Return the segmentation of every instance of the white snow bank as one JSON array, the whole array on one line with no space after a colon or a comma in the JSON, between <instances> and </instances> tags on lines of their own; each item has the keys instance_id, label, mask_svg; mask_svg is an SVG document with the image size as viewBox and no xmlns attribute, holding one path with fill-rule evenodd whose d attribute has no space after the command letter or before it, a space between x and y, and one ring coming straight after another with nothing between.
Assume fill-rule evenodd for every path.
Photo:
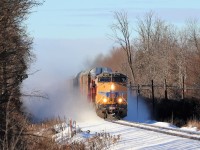
<instances>
[{"instance_id":1,"label":"white snow bank","mask_svg":"<svg viewBox=\"0 0 200 150\"><path fill-rule=\"evenodd\" d=\"M153 121L148 121L144 123L148 124L153 125L161 127L172 128L178 128L178 127L170 123L164 122L158 122L151 120Z\"/></svg>"}]
</instances>

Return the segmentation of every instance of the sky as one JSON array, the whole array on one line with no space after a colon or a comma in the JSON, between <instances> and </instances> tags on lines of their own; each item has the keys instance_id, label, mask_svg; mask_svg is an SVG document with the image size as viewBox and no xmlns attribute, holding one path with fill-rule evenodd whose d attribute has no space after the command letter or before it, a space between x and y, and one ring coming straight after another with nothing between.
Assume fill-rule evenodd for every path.
<instances>
[{"instance_id":1,"label":"sky","mask_svg":"<svg viewBox=\"0 0 200 150\"><path fill-rule=\"evenodd\" d=\"M147 12L153 11L155 15L165 20L170 23L179 25L184 23L189 18L200 18L200 4L199 0L192 0L188 1L178 0L75 0L71 1L63 0L46 0L42 5L34 8L28 18L26 23L29 35L34 38L33 50L36 54L37 59L36 63L38 68L42 70L47 68L54 73L54 69L60 73L67 69L68 75L72 75L84 67L87 61L95 58L99 53L108 54L115 44L113 40L108 37L113 34L110 27L114 22L114 12L122 11L127 12L130 25L133 29L136 28L136 17L143 17Z\"/></svg>"},{"instance_id":2,"label":"sky","mask_svg":"<svg viewBox=\"0 0 200 150\"><path fill-rule=\"evenodd\" d=\"M195 17L199 15L200 8L198 0L182 1L184 0L94 0L72 0L74 1L60 0L55 1L53 0L46 0L43 5L35 9L29 20L29 28L35 38L39 38L68 39L75 39L102 38L106 38L106 34L110 34L110 30L109 26L113 23L113 12L120 11L125 11L128 13L129 19L134 21L136 16L141 16L151 10L158 14L161 18L169 20L171 22L176 22L181 23L185 21L188 17Z\"/></svg>"},{"instance_id":3,"label":"sky","mask_svg":"<svg viewBox=\"0 0 200 150\"><path fill-rule=\"evenodd\" d=\"M159 17L169 23L179 25L177 26L183 25L187 18L193 18L200 19L200 0L122 0L50 0L46 0L43 4L32 9L30 15L25 23L30 37L33 37L33 52L36 56L36 60L30 67L27 74L31 74L36 71L38 71L34 74L29 76L29 78L25 80L23 87L24 91L35 91L50 92L54 86L67 81L67 79L72 77L82 70L85 69L88 64L100 54L107 55L116 44L108 36L112 35L111 26L114 22L114 12L118 12L123 11L127 13L130 25L133 29L136 28L136 17L144 17L145 14L152 11Z\"/></svg>"}]
</instances>

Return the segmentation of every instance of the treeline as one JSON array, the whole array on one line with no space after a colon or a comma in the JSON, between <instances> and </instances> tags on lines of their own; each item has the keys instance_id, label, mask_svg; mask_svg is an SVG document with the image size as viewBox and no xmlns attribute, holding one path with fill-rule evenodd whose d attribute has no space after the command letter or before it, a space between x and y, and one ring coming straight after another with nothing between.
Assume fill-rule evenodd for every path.
<instances>
[{"instance_id":1,"label":"treeline","mask_svg":"<svg viewBox=\"0 0 200 150\"><path fill-rule=\"evenodd\" d=\"M13 149L28 149L28 146L31 144L29 138L27 131L27 127L28 123L26 118L21 107L22 107L21 96L22 96L21 89L22 81L27 77L26 70L28 69L29 65L33 58L33 54L31 53L31 49L32 39L27 34L26 27L23 23L29 13L32 7L39 4L34 0L1 0L0 3L0 149L4 150Z\"/></svg>"},{"instance_id":2,"label":"treeline","mask_svg":"<svg viewBox=\"0 0 200 150\"><path fill-rule=\"evenodd\" d=\"M99 65L108 66L116 70L128 75L131 82L136 85L140 84L147 85L151 83L151 80L154 80L154 85L159 85L164 84L165 79L168 85L175 88L168 91L168 97L170 98L181 97L181 92L178 92L177 89L183 89L183 78L184 82L185 92L187 97L191 97L200 98L199 92L198 88L200 88L200 27L198 23L195 19L191 19L187 20L184 26L180 27L176 27L175 25L167 23L167 22L155 16L153 12L149 12L142 18L137 18L137 27L130 27L128 20L127 14L123 12L117 13L115 15L115 21L117 22L112 25L113 35L111 36L119 45L119 47L115 48L111 51L109 56L104 56L100 55L95 60L94 65ZM161 91L158 90L154 92L156 97L163 96L163 90ZM132 28L135 30L130 30Z\"/></svg>"}]
</instances>

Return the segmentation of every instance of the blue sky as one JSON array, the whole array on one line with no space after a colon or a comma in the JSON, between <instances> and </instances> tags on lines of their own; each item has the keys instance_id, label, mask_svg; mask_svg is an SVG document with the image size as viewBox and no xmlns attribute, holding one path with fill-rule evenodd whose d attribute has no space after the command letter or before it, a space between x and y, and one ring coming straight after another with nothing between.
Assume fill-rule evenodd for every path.
<instances>
[{"instance_id":1,"label":"blue sky","mask_svg":"<svg viewBox=\"0 0 200 150\"><path fill-rule=\"evenodd\" d=\"M39 69L40 71L36 75L32 76L27 81L37 83L38 78L50 76L49 78L56 79L64 79L69 76L73 76L78 72L85 67L85 63L93 59L99 54L108 54L114 45L114 42L108 38L108 35L112 33L110 27L114 21L113 15L115 11L123 11L127 12L132 28L135 28L136 17L142 17L148 12L152 11L162 19L172 24L181 25L189 18L195 18L199 19L200 15L200 4L199 0L46 0L43 5L33 9L26 23L29 34L34 38L33 50L37 58L36 62L30 68L29 73Z\"/></svg>"},{"instance_id":2,"label":"blue sky","mask_svg":"<svg viewBox=\"0 0 200 150\"><path fill-rule=\"evenodd\" d=\"M37 12L32 13L29 19L28 27L32 35L36 38L70 39L91 38L105 38L107 34L109 34L110 30L109 26L113 23L113 12L122 10L127 12L130 19L134 25L135 17L143 15L151 10L163 19L168 21L171 23L183 23L187 18L192 17L198 17L200 10L200 2L197 0L70 0L47 0L44 4L33 10Z\"/></svg>"}]
</instances>

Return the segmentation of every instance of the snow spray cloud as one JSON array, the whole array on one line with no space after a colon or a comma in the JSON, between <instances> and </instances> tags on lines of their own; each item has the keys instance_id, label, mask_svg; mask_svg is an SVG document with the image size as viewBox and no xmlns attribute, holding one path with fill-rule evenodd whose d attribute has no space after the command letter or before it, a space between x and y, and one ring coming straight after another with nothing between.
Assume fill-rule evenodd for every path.
<instances>
[{"instance_id":1,"label":"snow spray cloud","mask_svg":"<svg viewBox=\"0 0 200 150\"><path fill-rule=\"evenodd\" d=\"M54 118L59 117L62 119L65 118L69 118L77 121L96 120L101 119L96 115L95 111L92 106L88 103L86 99L82 98L82 97L78 91L71 88L72 87L71 80L67 80L65 81L55 81L47 84L45 91L48 95L48 99L38 99L37 97L33 98L26 99L25 98L23 103L27 113L30 113L35 121L41 121L46 119L50 119ZM48 80L51 81L53 80Z\"/></svg>"},{"instance_id":2,"label":"snow spray cloud","mask_svg":"<svg viewBox=\"0 0 200 150\"><path fill-rule=\"evenodd\" d=\"M102 50L105 49L105 53L110 46L110 40L100 39L77 39L73 40L67 39L38 39L36 38L33 46L35 55L37 56L37 60L30 69L30 75L28 79L23 82L23 93L28 94L32 91L37 91L39 90L48 95L49 99L42 99L35 97L23 97L23 101L24 107L28 113L30 113L39 120L42 120L47 118L62 117L70 117L73 119L77 119L84 120L84 118L90 119L91 118L95 118L96 116L95 112L86 104L86 100L81 98L79 92L75 93L67 87L67 82L66 78L77 73L85 68L92 65L93 61L94 55L98 55L98 53L102 53ZM31 73L38 69L41 70L34 74ZM83 64L85 60L86 64Z\"/></svg>"},{"instance_id":3,"label":"snow spray cloud","mask_svg":"<svg viewBox=\"0 0 200 150\"><path fill-rule=\"evenodd\" d=\"M141 97L137 97L133 92L129 91L128 96L128 113L126 118L124 119L130 121L143 122L147 122L147 121L152 119L151 113L151 109L147 102L144 101Z\"/></svg>"}]
</instances>

